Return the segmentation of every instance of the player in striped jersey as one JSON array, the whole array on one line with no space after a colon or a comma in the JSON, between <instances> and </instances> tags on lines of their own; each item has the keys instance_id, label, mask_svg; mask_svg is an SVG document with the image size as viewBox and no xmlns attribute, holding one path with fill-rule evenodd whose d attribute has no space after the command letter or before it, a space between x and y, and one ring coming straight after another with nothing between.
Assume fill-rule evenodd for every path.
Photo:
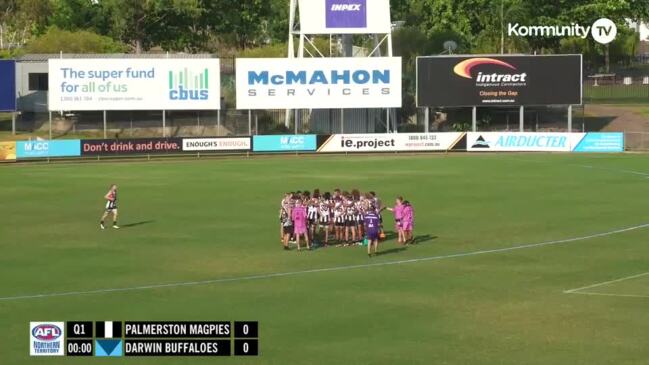
<instances>
[{"instance_id":1,"label":"player in striped jersey","mask_svg":"<svg viewBox=\"0 0 649 365\"><path fill-rule=\"evenodd\" d=\"M356 221L355 219L357 214L356 209L352 200L350 196L348 196L345 202L345 243L350 244L356 242Z\"/></svg>"},{"instance_id":2,"label":"player in striped jersey","mask_svg":"<svg viewBox=\"0 0 649 365\"><path fill-rule=\"evenodd\" d=\"M345 212L341 201L335 204L334 213L335 234L335 238L338 242L342 242L344 237L344 233L343 233L345 225Z\"/></svg>"},{"instance_id":3,"label":"player in striped jersey","mask_svg":"<svg viewBox=\"0 0 649 365\"><path fill-rule=\"evenodd\" d=\"M287 208L282 207L280 210L280 224L282 228L282 243L284 250L289 250L289 242L290 238L293 233L293 223L290 215Z\"/></svg>"},{"instance_id":4,"label":"player in striped jersey","mask_svg":"<svg viewBox=\"0 0 649 365\"><path fill-rule=\"evenodd\" d=\"M310 240L314 241L316 230L318 223L318 216L319 204L318 199L314 197L309 200L307 204L307 219L309 230Z\"/></svg>"},{"instance_id":5,"label":"player in striped jersey","mask_svg":"<svg viewBox=\"0 0 649 365\"><path fill-rule=\"evenodd\" d=\"M118 211L117 210L117 185L112 184L108 192L104 197L106 200L105 210L101 218L100 223L100 227L102 230L105 229L104 222L108 215L112 213L113 219L113 229L119 229L119 226L117 224Z\"/></svg>"},{"instance_id":6,"label":"player in striped jersey","mask_svg":"<svg viewBox=\"0 0 649 365\"><path fill-rule=\"evenodd\" d=\"M280 211L284 209L290 218L290 206L293 193L288 192L286 193L285 193L284 197L281 201L280 206ZM284 241L285 231L284 226L280 219L280 241L282 242Z\"/></svg>"},{"instance_id":7,"label":"player in striped jersey","mask_svg":"<svg viewBox=\"0 0 649 365\"><path fill-rule=\"evenodd\" d=\"M354 218L356 225L356 230L358 239L361 240L363 236L364 228L364 216L366 209L365 199L363 195L359 195L357 199L354 202L354 206L356 210L356 214Z\"/></svg>"},{"instance_id":8,"label":"player in striped jersey","mask_svg":"<svg viewBox=\"0 0 649 365\"><path fill-rule=\"evenodd\" d=\"M328 244L330 227L331 227L332 215L330 196L328 192L324 194L324 195L320 202L318 214L320 230L324 230L324 242L325 248Z\"/></svg>"}]
</instances>

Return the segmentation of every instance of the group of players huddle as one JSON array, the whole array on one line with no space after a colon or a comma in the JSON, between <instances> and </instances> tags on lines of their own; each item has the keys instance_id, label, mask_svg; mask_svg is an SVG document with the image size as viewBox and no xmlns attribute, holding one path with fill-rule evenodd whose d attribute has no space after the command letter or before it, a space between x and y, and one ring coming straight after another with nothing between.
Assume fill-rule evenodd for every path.
<instances>
[{"instance_id":1,"label":"group of players huddle","mask_svg":"<svg viewBox=\"0 0 649 365\"><path fill-rule=\"evenodd\" d=\"M301 250L301 239L303 238L307 249L311 249L312 243L322 238L323 247L329 246L331 236L338 246L358 245L366 239L369 257L378 252L378 240L385 237L381 212L385 210L393 211L399 244L403 245L413 241L414 211L411 204L400 196L396 199L394 207L384 207L375 192L362 193L357 189L347 192L336 188L332 194L328 192L321 194L318 188L312 194L308 191L287 192L282 200L279 214L280 222L280 238L285 250L289 250L289 242L295 240L298 250Z\"/></svg>"}]
</instances>

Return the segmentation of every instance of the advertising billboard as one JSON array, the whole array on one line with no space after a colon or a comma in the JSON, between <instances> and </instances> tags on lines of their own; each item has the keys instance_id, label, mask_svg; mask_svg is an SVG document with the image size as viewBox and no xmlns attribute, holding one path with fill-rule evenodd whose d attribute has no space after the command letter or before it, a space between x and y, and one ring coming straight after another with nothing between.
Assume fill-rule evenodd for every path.
<instances>
[{"instance_id":1,"label":"advertising billboard","mask_svg":"<svg viewBox=\"0 0 649 365\"><path fill-rule=\"evenodd\" d=\"M220 63L218 59L49 59L49 110L55 111L62 110L78 111L87 110L214 110L220 108Z\"/></svg>"},{"instance_id":2,"label":"advertising billboard","mask_svg":"<svg viewBox=\"0 0 649 365\"><path fill-rule=\"evenodd\" d=\"M401 57L371 57L369 58L300 58L236 59L236 97L237 109L281 109L374 108L401 107L402 100L401 93Z\"/></svg>"},{"instance_id":3,"label":"advertising billboard","mask_svg":"<svg viewBox=\"0 0 649 365\"><path fill-rule=\"evenodd\" d=\"M253 151L258 152L279 152L302 151L316 151L317 147L317 135L266 135L264 136L253 136Z\"/></svg>"},{"instance_id":4,"label":"advertising billboard","mask_svg":"<svg viewBox=\"0 0 649 365\"><path fill-rule=\"evenodd\" d=\"M485 56L438 56L417 58L417 106L424 107L496 106L543 105L578 105L582 103L582 55L505 56L487 55Z\"/></svg>"},{"instance_id":5,"label":"advertising billboard","mask_svg":"<svg viewBox=\"0 0 649 365\"><path fill-rule=\"evenodd\" d=\"M325 153L330 152L334 153L347 152L394 152L401 151L405 152L409 151L413 152L422 151L446 151L451 149L463 136L463 132L452 132L448 133L427 133L373 134L340 134L332 135L323 143L319 146L318 151Z\"/></svg>"},{"instance_id":6,"label":"advertising billboard","mask_svg":"<svg viewBox=\"0 0 649 365\"><path fill-rule=\"evenodd\" d=\"M2 82L0 85L0 111L16 111L16 81L15 60L0 60L0 79Z\"/></svg>"},{"instance_id":7,"label":"advertising billboard","mask_svg":"<svg viewBox=\"0 0 649 365\"><path fill-rule=\"evenodd\" d=\"M523 132L518 133L502 132L469 132L467 135L467 150L477 152L503 151L524 152L571 152L579 143L585 135L585 133L579 133L531 132L527 133Z\"/></svg>"},{"instance_id":8,"label":"advertising billboard","mask_svg":"<svg viewBox=\"0 0 649 365\"><path fill-rule=\"evenodd\" d=\"M299 0L299 11L301 32L305 34L386 34L391 32L390 7L389 0Z\"/></svg>"},{"instance_id":9,"label":"advertising billboard","mask_svg":"<svg viewBox=\"0 0 649 365\"><path fill-rule=\"evenodd\" d=\"M11 162L16 160L16 143L12 141L13 142L0 142L0 162Z\"/></svg>"},{"instance_id":10,"label":"advertising billboard","mask_svg":"<svg viewBox=\"0 0 649 365\"><path fill-rule=\"evenodd\" d=\"M573 151L576 152L624 152L624 132L616 132L596 133L592 132L586 134Z\"/></svg>"},{"instance_id":11,"label":"advertising billboard","mask_svg":"<svg viewBox=\"0 0 649 365\"><path fill-rule=\"evenodd\" d=\"M145 138L141 139L121 139L117 140L113 139L81 140L81 155L126 155L160 153L165 153L182 152L182 138Z\"/></svg>"},{"instance_id":12,"label":"advertising billboard","mask_svg":"<svg viewBox=\"0 0 649 365\"><path fill-rule=\"evenodd\" d=\"M182 145L182 150L185 151L199 152L220 151L251 151L251 141L249 137L233 137L231 138L183 138Z\"/></svg>"},{"instance_id":13,"label":"advertising billboard","mask_svg":"<svg viewBox=\"0 0 649 365\"><path fill-rule=\"evenodd\" d=\"M43 141L20 141L16 142L16 155L18 159L29 158L65 157L73 157L81 155L81 144L80 140L65 140L57 141L45 140Z\"/></svg>"}]
</instances>

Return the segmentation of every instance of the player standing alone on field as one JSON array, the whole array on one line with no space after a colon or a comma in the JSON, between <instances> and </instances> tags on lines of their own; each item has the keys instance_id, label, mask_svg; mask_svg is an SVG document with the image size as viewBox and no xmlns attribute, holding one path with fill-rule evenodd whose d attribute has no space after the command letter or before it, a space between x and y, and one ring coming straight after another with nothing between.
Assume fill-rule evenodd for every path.
<instances>
[{"instance_id":1,"label":"player standing alone on field","mask_svg":"<svg viewBox=\"0 0 649 365\"><path fill-rule=\"evenodd\" d=\"M107 200L105 208L105 212L103 214L100 223L101 230L105 229L104 222L108 215L112 213L113 219L113 229L119 229L119 226L117 224L118 211L117 210L117 185L113 184L110 187L110 189L104 198Z\"/></svg>"}]
</instances>

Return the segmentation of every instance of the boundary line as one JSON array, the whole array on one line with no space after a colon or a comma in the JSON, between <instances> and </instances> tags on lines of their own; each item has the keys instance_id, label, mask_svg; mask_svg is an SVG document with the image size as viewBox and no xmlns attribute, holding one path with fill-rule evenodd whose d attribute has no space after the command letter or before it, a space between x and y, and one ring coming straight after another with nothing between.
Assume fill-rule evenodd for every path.
<instances>
[{"instance_id":1,"label":"boundary line","mask_svg":"<svg viewBox=\"0 0 649 365\"><path fill-rule=\"evenodd\" d=\"M576 165L583 168L594 169L613 172L631 174L635 175L642 176L649 178L649 173L647 173L636 171L624 169L614 169L589 165Z\"/></svg>"},{"instance_id":2,"label":"boundary line","mask_svg":"<svg viewBox=\"0 0 649 365\"><path fill-rule=\"evenodd\" d=\"M215 284L220 283L248 281L300 275L306 274L349 270L376 267L431 261L474 256L495 253L500 253L518 250L563 244L610 236L632 231L649 228L649 223L583 236L537 243L523 244L508 247L459 253L402 260L366 264L362 264L302 270L298 271L261 274L253 275L197 281L153 284L129 287L99 289L33 294L0 297L0 302L29 299L59 297L134 291L150 289L167 288Z\"/></svg>"},{"instance_id":3,"label":"boundary line","mask_svg":"<svg viewBox=\"0 0 649 365\"><path fill-rule=\"evenodd\" d=\"M581 295L600 296L616 297L633 298L649 298L649 295L645 295L625 294L616 294L608 293L586 292L572 292L570 293L565 293L568 294L577 294Z\"/></svg>"},{"instance_id":4,"label":"boundary line","mask_svg":"<svg viewBox=\"0 0 649 365\"><path fill-rule=\"evenodd\" d=\"M649 298L649 295L629 294L603 293L588 291L583 290L591 289L625 281L647 276L649 275L649 272L645 272L638 274L629 276L603 282L597 283L582 287L563 291L564 294L574 294L596 296L618 297L633 298Z\"/></svg>"},{"instance_id":5,"label":"boundary line","mask_svg":"<svg viewBox=\"0 0 649 365\"><path fill-rule=\"evenodd\" d=\"M644 273L638 274L621 278L607 281L594 284L578 288L566 290L565 289L564 293L573 293L584 290L603 286L610 284L616 283L641 277L649 275L649 271Z\"/></svg>"}]
</instances>

